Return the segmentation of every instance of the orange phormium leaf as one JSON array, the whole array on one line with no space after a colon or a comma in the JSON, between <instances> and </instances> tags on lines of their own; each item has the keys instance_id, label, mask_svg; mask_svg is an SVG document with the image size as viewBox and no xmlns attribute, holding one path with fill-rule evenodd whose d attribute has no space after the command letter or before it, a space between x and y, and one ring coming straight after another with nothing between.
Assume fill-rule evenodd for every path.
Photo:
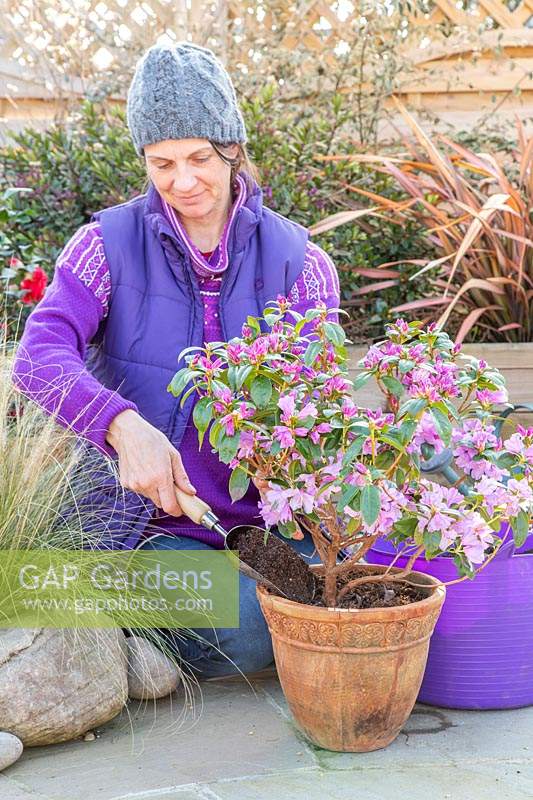
<instances>
[{"instance_id":1,"label":"orange phormium leaf","mask_svg":"<svg viewBox=\"0 0 533 800\"><path fill-rule=\"evenodd\" d=\"M524 244L528 246L533 247L533 240L521 235L510 233L510 232L500 228L492 228L493 232L498 234L505 238L509 238L518 242ZM533 137L532 140L533 143Z\"/></svg>"},{"instance_id":2,"label":"orange phormium leaf","mask_svg":"<svg viewBox=\"0 0 533 800\"><path fill-rule=\"evenodd\" d=\"M433 144L425 132L407 110L403 104L393 95L392 99L398 109L421 144L429 155L430 159L438 168L441 174L445 177L447 181L453 185L455 183L454 178L453 171L442 155Z\"/></svg>"},{"instance_id":3,"label":"orange phormium leaf","mask_svg":"<svg viewBox=\"0 0 533 800\"><path fill-rule=\"evenodd\" d=\"M452 298L446 298L442 296L438 297L434 297L412 301L394 307L390 309L392 312L399 313L405 311L417 310L421 308L432 307L440 305L446 305L450 303Z\"/></svg>"},{"instance_id":4,"label":"orange phormium leaf","mask_svg":"<svg viewBox=\"0 0 533 800\"><path fill-rule=\"evenodd\" d=\"M505 295L504 289L484 279L471 278L462 285L452 298L450 303L437 322L438 327L443 327L449 317L452 310L464 294L472 289L483 289L497 295Z\"/></svg>"},{"instance_id":5,"label":"orange phormium leaf","mask_svg":"<svg viewBox=\"0 0 533 800\"><path fill-rule=\"evenodd\" d=\"M315 224L310 226L309 230L312 235L316 235L322 233L339 226L355 220L360 217L367 216L378 209L374 207L369 209L359 209L339 212L329 216Z\"/></svg>"},{"instance_id":6,"label":"orange phormium leaf","mask_svg":"<svg viewBox=\"0 0 533 800\"><path fill-rule=\"evenodd\" d=\"M478 320L489 310L498 310L499 306L495 305L491 305L480 308L476 308L471 311L463 321L456 336L455 341L458 344L463 342L465 337L475 325Z\"/></svg>"},{"instance_id":7,"label":"orange phormium leaf","mask_svg":"<svg viewBox=\"0 0 533 800\"><path fill-rule=\"evenodd\" d=\"M353 293L358 296L371 293L378 291L384 290L390 288L399 284L399 280L388 280L379 282L362 287L357 288Z\"/></svg>"},{"instance_id":8,"label":"orange phormium leaf","mask_svg":"<svg viewBox=\"0 0 533 800\"><path fill-rule=\"evenodd\" d=\"M461 166L478 174L483 174L489 177L496 177L498 173L495 171L494 166L490 161L485 160L482 156L452 140L441 133L437 138L444 143L458 154L460 158L452 156L453 162L456 166Z\"/></svg>"},{"instance_id":9,"label":"orange phormium leaf","mask_svg":"<svg viewBox=\"0 0 533 800\"><path fill-rule=\"evenodd\" d=\"M345 182L341 181L340 184L343 188L366 197L380 204L381 207L388 208L401 211L413 205L415 201L411 199L400 201L392 200L367 190L362 189ZM386 170L382 170L384 174L388 174Z\"/></svg>"},{"instance_id":10,"label":"orange phormium leaf","mask_svg":"<svg viewBox=\"0 0 533 800\"><path fill-rule=\"evenodd\" d=\"M507 199L508 195L492 195L488 199L479 213L471 208L470 212L474 218L471 223L457 252L448 279L448 284L450 285L459 263L467 251L479 236L483 229L482 221L488 223L491 217L504 205L503 198ZM459 206L463 207L463 203L458 203ZM465 208L468 212L469 209Z\"/></svg>"},{"instance_id":11,"label":"orange phormium leaf","mask_svg":"<svg viewBox=\"0 0 533 800\"><path fill-rule=\"evenodd\" d=\"M364 277L375 278L400 278L400 273L396 270L391 270L381 269L380 267L374 268L370 268L352 267L352 271Z\"/></svg>"},{"instance_id":12,"label":"orange phormium leaf","mask_svg":"<svg viewBox=\"0 0 533 800\"><path fill-rule=\"evenodd\" d=\"M500 332L508 331L509 330L521 329L524 327L523 326L517 323L509 323L498 328L497 330Z\"/></svg>"},{"instance_id":13,"label":"orange phormium leaf","mask_svg":"<svg viewBox=\"0 0 533 800\"><path fill-rule=\"evenodd\" d=\"M519 130L522 134L521 139L521 147L522 151L521 154L519 172L521 185L524 183L528 172L531 168L533 156L533 137L530 137L526 144L525 132L520 121Z\"/></svg>"}]
</instances>

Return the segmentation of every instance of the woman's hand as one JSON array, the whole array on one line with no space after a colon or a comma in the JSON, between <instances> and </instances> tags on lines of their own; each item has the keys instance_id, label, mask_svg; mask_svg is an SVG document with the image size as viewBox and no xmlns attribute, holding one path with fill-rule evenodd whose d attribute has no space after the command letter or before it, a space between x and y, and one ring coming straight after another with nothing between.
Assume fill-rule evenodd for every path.
<instances>
[{"instance_id":1,"label":"woman's hand","mask_svg":"<svg viewBox=\"0 0 533 800\"><path fill-rule=\"evenodd\" d=\"M118 452L120 482L123 488L131 490L148 498L159 508L173 516L181 516L183 512L177 500L174 488L174 484L188 494L193 495L197 492L190 482L182 463L180 454L164 434L145 420L135 410L127 409L116 416L111 423L106 438L107 442Z\"/></svg>"},{"instance_id":2,"label":"woman's hand","mask_svg":"<svg viewBox=\"0 0 533 800\"><path fill-rule=\"evenodd\" d=\"M252 479L252 481L260 493L261 501L265 503L265 495L269 488L269 484L267 480L263 477L262 473L258 472Z\"/></svg>"}]
</instances>

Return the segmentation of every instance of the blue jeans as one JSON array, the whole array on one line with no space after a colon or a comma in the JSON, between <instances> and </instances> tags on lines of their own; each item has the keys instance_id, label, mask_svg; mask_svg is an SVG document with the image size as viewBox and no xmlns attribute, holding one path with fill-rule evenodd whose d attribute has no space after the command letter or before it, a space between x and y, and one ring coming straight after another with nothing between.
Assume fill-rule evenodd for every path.
<instances>
[{"instance_id":1,"label":"blue jeans","mask_svg":"<svg viewBox=\"0 0 533 800\"><path fill-rule=\"evenodd\" d=\"M159 634L170 648L199 678L220 677L234 674L254 672L268 666L273 660L273 654L271 638L256 595L256 582L239 572L239 628L192 629L200 638L190 635L186 629L176 630L161 630ZM141 545L141 549L168 550L180 550L213 549L208 545L189 537L160 534L149 538ZM306 533L304 539L299 541L283 539L280 534L274 533L287 542L310 563L320 563L320 559L315 550L310 534Z\"/></svg>"}]
</instances>

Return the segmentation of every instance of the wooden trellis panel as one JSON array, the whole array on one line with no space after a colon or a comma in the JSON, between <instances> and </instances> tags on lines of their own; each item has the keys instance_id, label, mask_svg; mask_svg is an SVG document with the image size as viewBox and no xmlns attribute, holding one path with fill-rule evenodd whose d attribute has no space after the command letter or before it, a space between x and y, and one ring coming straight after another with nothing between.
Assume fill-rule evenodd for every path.
<instances>
[{"instance_id":1,"label":"wooden trellis panel","mask_svg":"<svg viewBox=\"0 0 533 800\"><path fill-rule=\"evenodd\" d=\"M339 48L347 47L357 32L360 18L359 0L211 0L0 0L0 120L52 117L67 97L86 94L96 70L106 75L115 88L111 95L124 98L126 82L139 55L162 35L172 40L187 38L212 48L231 68L233 75L254 78L259 86L286 57L297 64L293 85L304 85L311 65L321 64L329 76L339 71L342 60ZM505 0L479 0L460 9L454 0L429 0L427 13L412 16L403 54L415 67L398 91L412 105L446 111L488 107L495 98L511 109L533 103L533 0L521 0L513 11ZM453 35L436 41L436 29L445 23ZM355 73L345 78L344 91L350 91L358 79ZM486 31L480 38L475 31L485 25Z\"/></svg>"}]
</instances>

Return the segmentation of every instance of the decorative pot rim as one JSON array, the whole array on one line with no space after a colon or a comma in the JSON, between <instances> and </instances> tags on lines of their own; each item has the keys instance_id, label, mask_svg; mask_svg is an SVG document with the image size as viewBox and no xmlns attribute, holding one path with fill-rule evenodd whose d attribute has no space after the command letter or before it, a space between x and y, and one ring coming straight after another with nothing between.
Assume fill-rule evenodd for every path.
<instances>
[{"instance_id":1,"label":"decorative pot rim","mask_svg":"<svg viewBox=\"0 0 533 800\"><path fill-rule=\"evenodd\" d=\"M421 600L399 606L391 606L361 609L318 606L288 599L275 594L262 585L257 584L256 591L261 600L282 610L286 613L296 612L299 616L320 617L327 617L330 621L334 617L339 620L350 616L354 622L355 616L362 622L369 618L376 620L421 616L426 613L428 605L442 605L446 596L446 588L439 579L431 575L413 570L405 577L415 577L418 582L426 584L429 590L428 595ZM391 569L384 565L361 564L357 567L363 567L371 573L379 573L387 570L393 573L401 570L395 567ZM321 565L310 565L311 571L316 571L316 567Z\"/></svg>"}]
</instances>

